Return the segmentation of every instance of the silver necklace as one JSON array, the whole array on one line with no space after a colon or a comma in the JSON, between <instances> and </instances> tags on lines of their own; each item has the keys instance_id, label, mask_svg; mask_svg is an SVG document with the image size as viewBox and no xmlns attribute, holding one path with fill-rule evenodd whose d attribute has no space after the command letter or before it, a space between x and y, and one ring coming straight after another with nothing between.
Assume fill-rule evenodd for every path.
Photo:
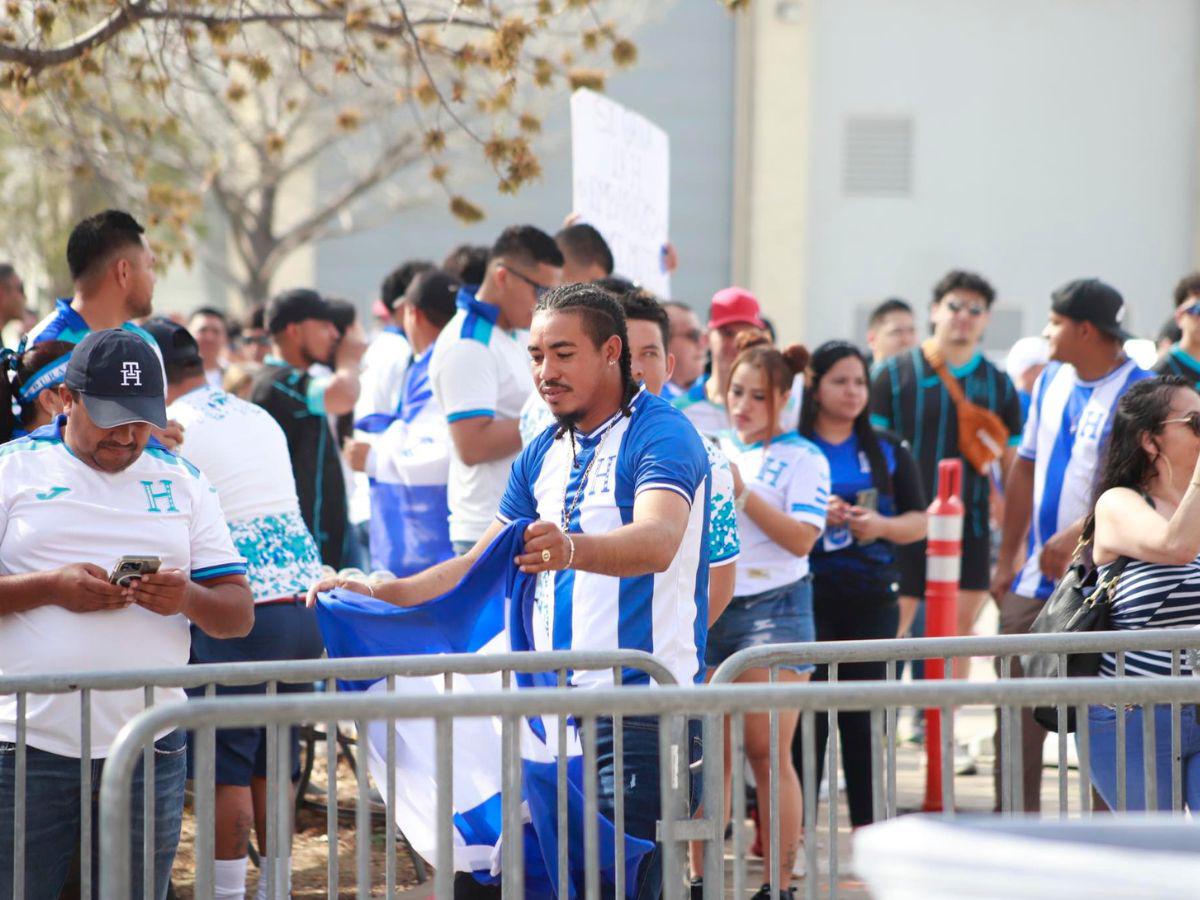
<instances>
[{"instance_id":1,"label":"silver necklace","mask_svg":"<svg viewBox=\"0 0 1200 900\"><path fill-rule=\"evenodd\" d=\"M566 502L572 470L568 469L564 483L561 525L561 529L564 534L568 532L571 519L580 501L593 464L600 454L608 435L619 420L619 418L609 424L601 434L591 458L585 468L575 492L569 509ZM575 455L575 435L573 430L571 435L573 459Z\"/></svg>"}]
</instances>

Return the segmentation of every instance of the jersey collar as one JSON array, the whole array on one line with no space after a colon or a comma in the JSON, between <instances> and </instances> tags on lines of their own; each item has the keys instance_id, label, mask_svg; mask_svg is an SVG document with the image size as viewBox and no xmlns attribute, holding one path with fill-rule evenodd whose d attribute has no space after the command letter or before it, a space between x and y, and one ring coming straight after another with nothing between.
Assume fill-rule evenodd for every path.
<instances>
[{"instance_id":1,"label":"jersey collar","mask_svg":"<svg viewBox=\"0 0 1200 900\"><path fill-rule=\"evenodd\" d=\"M461 286L455 301L458 308L474 313L486 319L493 325L497 323L500 311L499 306L480 300L476 296L477 286Z\"/></svg>"},{"instance_id":2,"label":"jersey collar","mask_svg":"<svg viewBox=\"0 0 1200 900\"><path fill-rule=\"evenodd\" d=\"M63 427L66 422L66 414L59 414L52 422L38 428L28 434L29 440L40 440L61 443L66 446L63 434ZM170 452L167 447L151 434L145 448L152 448Z\"/></svg>"},{"instance_id":3,"label":"jersey collar","mask_svg":"<svg viewBox=\"0 0 1200 900\"><path fill-rule=\"evenodd\" d=\"M589 447L597 443L610 428L625 415L624 409L619 409L613 415L587 434L578 433L574 436L581 446ZM645 388L643 384L627 406L631 415L634 411L637 405L645 394Z\"/></svg>"},{"instance_id":4,"label":"jersey collar","mask_svg":"<svg viewBox=\"0 0 1200 900\"><path fill-rule=\"evenodd\" d=\"M1175 344L1170 351L1171 355L1175 357L1183 364L1194 370L1200 371L1200 361L1183 349L1180 344Z\"/></svg>"},{"instance_id":5,"label":"jersey collar","mask_svg":"<svg viewBox=\"0 0 1200 900\"><path fill-rule=\"evenodd\" d=\"M764 445L764 441L756 441L752 443L745 443L739 439L735 431L730 429L722 433L727 436L739 451L748 451L762 448ZM800 437L798 431L793 430L784 432L771 439L771 444L792 443Z\"/></svg>"},{"instance_id":6,"label":"jersey collar","mask_svg":"<svg viewBox=\"0 0 1200 900\"><path fill-rule=\"evenodd\" d=\"M983 359L982 353L977 350L973 356L965 363L961 366L957 367L949 367L949 370L954 377L961 379L970 375L981 363Z\"/></svg>"},{"instance_id":7,"label":"jersey collar","mask_svg":"<svg viewBox=\"0 0 1200 900\"><path fill-rule=\"evenodd\" d=\"M72 298L58 298L56 301L56 312L58 316L66 320L71 328L86 331L91 331L90 327L83 318L78 311L73 308L72 303Z\"/></svg>"}]
</instances>

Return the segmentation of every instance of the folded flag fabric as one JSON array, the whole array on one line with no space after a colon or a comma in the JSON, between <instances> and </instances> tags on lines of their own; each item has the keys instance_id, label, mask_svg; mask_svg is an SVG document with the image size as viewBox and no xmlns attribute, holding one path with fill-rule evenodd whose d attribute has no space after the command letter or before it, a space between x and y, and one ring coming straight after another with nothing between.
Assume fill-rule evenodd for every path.
<instances>
[{"instance_id":1,"label":"folded flag fabric","mask_svg":"<svg viewBox=\"0 0 1200 900\"><path fill-rule=\"evenodd\" d=\"M523 535L528 519L511 523L476 562L457 588L418 607L402 608L356 593L340 590L321 595L317 606L319 623L330 657L455 653L502 653L531 649L530 624L536 579L519 571L512 561L523 549ZM557 765L560 754L568 761L568 896L582 895L584 882L584 802L581 745L573 722L569 726L567 747L557 747L557 723L531 716L521 720L522 787L526 897L558 897ZM499 719L460 719L453 723L454 862L456 870L470 872L483 884L499 883L501 859L501 732ZM394 820L416 851L429 861L435 858L437 833L430 811L436 809L436 752L433 723L428 720L396 720ZM386 784L387 723L370 723L367 734L371 773L380 787ZM616 832L610 820L599 816L601 882L613 885ZM500 675L454 675L452 693L501 690ZM442 675L431 678L397 678L395 691L416 695L438 695L445 689ZM654 844L625 835L626 884L635 887L637 866ZM554 685L555 675L517 675L518 688ZM343 683L346 690L386 691L385 681Z\"/></svg>"}]
</instances>

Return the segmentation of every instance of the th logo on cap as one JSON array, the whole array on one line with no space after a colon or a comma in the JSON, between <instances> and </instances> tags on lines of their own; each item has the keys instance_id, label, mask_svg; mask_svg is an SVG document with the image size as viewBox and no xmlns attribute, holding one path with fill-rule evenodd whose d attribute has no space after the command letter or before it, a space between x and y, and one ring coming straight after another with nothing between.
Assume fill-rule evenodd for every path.
<instances>
[{"instance_id":1,"label":"th logo on cap","mask_svg":"<svg viewBox=\"0 0 1200 900\"><path fill-rule=\"evenodd\" d=\"M125 361L122 365L122 386L141 386L141 381L140 364L135 361Z\"/></svg>"}]
</instances>

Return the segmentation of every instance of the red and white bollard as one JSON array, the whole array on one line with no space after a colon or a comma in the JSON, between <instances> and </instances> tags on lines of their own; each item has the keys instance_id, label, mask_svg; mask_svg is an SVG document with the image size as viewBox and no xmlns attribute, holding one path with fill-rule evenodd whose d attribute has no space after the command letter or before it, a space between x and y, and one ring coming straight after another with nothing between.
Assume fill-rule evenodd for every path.
<instances>
[{"instance_id":1,"label":"red and white bollard","mask_svg":"<svg viewBox=\"0 0 1200 900\"><path fill-rule=\"evenodd\" d=\"M962 534L964 510L961 499L962 487L962 460L946 459L938 463L937 497L928 508L926 602L926 637L949 637L957 634L957 607L960 579ZM927 760L925 797L922 809L927 812L942 812L942 751L940 710L925 709L926 732L925 743ZM940 680L946 677L944 658L934 658L925 661L925 680Z\"/></svg>"}]
</instances>

